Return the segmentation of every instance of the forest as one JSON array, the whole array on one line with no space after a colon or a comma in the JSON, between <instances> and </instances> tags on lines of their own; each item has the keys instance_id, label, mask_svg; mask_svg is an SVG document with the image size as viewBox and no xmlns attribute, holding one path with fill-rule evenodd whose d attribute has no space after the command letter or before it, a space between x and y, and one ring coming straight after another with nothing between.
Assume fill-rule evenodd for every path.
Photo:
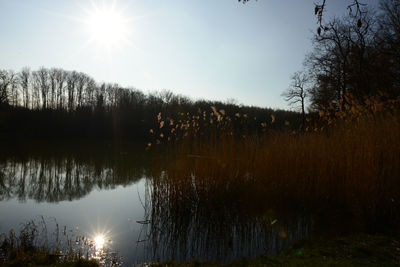
<instances>
[{"instance_id":1,"label":"forest","mask_svg":"<svg viewBox=\"0 0 400 267\"><path fill-rule=\"evenodd\" d=\"M157 121L157 116L160 112L170 119L179 120L180 114L195 113L200 109L211 112L210 106L217 106L224 109L232 115L237 113L248 114L250 123L248 128L255 132L260 128L260 121L274 114L279 118L279 128L283 126L285 120L298 123L299 115L295 112L239 105L232 101L222 102L202 100L193 101L187 97L175 94L166 90L146 94L139 90L128 88L124 88L116 84L97 83L86 74L54 68L48 69L43 67L33 72L28 67L17 73L10 70L0 70L0 130L2 137L21 138L64 138L80 139L84 138L105 139L117 139L129 141L136 140L144 140L149 137L149 129L154 128Z\"/></svg>"}]
</instances>

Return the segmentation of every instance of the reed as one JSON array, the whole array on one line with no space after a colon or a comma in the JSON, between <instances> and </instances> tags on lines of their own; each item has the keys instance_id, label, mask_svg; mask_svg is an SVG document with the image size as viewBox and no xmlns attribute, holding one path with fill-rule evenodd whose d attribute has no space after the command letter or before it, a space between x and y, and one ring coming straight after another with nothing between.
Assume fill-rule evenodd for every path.
<instances>
[{"instance_id":1,"label":"reed","mask_svg":"<svg viewBox=\"0 0 400 267\"><path fill-rule=\"evenodd\" d=\"M161 112L158 117L160 127L150 131L159 144L165 139L167 156L163 166L155 165L152 172L153 196L159 202L176 203L206 203L211 207L218 205L237 206L246 211L257 210L300 208L316 214L331 213L340 213L353 218L367 231L398 231L400 215L400 126L399 107L400 100L387 99L383 95L358 101L347 95L343 103L337 103L320 112L318 120L309 120L309 124L305 131L300 132L271 130L267 127L275 122L274 115L261 124L259 134L247 134L246 131L235 132L235 122L246 123L246 114L237 114L233 117L227 116L224 111L211 107L211 112L199 111L199 115L184 114L185 120L174 122L162 117Z\"/></svg>"}]
</instances>

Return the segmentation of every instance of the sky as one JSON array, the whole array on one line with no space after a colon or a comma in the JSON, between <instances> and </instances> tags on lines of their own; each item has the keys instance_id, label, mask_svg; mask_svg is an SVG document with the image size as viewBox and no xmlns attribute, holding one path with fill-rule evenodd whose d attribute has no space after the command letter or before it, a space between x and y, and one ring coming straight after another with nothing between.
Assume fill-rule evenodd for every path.
<instances>
[{"instance_id":1,"label":"sky","mask_svg":"<svg viewBox=\"0 0 400 267\"><path fill-rule=\"evenodd\" d=\"M18 71L27 66L34 70L42 66L49 68L54 67L87 73L98 82L111 82L149 92L164 89L196 99L217 100L224 101L234 99L240 104L272 108L289 109L281 94L290 84L291 75L302 68L305 55L312 51L311 38L318 28L314 12L314 0L252 0L246 5L233 0L84 0L0 0L0 69L10 69ZM327 5L326 18L344 15L350 0L330 0Z\"/></svg>"}]
</instances>

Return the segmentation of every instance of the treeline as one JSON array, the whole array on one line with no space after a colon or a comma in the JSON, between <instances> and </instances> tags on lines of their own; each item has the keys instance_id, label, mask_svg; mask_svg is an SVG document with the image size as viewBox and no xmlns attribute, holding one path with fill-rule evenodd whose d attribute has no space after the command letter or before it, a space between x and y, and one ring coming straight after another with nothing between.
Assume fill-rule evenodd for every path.
<instances>
[{"instance_id":1,"label":"treeline","mask_svg":"<svg viewBox=\"0 0 400 267\"><path fill-rule=\"evenodd\" d=\"M43 67L32 72L29 68L23 68L19 73L11 70L0 70L0 133L3 137L24 138L30 137L51 138L108 138L129 140L144 139L149 138L149 130L158 127L157 115L161 112L165 120L178 122L185 114L196 114L200 111L210 113L212 106L223 109L233 117L238 113L246 116L246 123L242 125L236 125L244 131L256 132L261 129L261 123L271 118L271 114L277 118L273 128L280 128L287 127L287 121L291 122L290 126L296 128L299 124L299 115L294 112L285 111L239 105L234 103L202 100L194 101L185 96L177 95L165 90L146 94L139 90L132 88L124 88L117 84L99 83L85 73L54 68L49 69Z\"/></svg>"}]
</instances>

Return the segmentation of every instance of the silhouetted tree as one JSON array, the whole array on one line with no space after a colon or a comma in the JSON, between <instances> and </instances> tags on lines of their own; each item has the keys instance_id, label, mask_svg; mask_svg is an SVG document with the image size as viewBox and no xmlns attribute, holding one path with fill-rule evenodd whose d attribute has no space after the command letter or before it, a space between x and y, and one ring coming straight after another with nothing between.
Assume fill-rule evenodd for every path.
<instances>
[{"instance_id":1,"label":"silhouetted tree","mask_svg":"<svg viewBox=\"0 0 400 267\"><path fill-rule=\"evenodd\" d=\"M388 0L380 0L380 13L378 19L379 27L376 38L376 45L380 52L378 61L375 67L385 70L380 72L383 81L387 81L384 86L388 88L387 93L393 97L400 94L400 2L395 2Z\"/></svg>"},{"instance_id":2,"label":"silhouetted tree","mask_svg":"<svg viewBox=\"0 0 400 267\"><path fill-rule=\"evenodd\" d=\"M23 68L19 75L20 83L21 83L22 99L23 105L25 108L29 108L30 104L30 92L29 88L31 76L31 72L29 68L28 67L24 67L26 68Z\"/></svg>"},{"instance_id":3,"label":"silhouetted tree","mask_svg":"<svg viewBox=\"0 0 400 267\"><path fill-rule=\"evenodd\" d=\"M88 76L85 76L86 81L85 93L84 91L85 95L86 102L88 106L94 108L96 104L95 96L97 88L96 90L96 86L97 87L96 83L94 79Z\"/></svg>"},{"instance_id":4,"label":"silhouetted tree","mask_svg":"<svg viewBox=\"0 0 400 267\"><path fill-rule=\"evenodd\" d=\"M335 18L327 23L327 28L323 34L316 34L314 38L314 49L307 59L307 66L314 79L316 86L313 88L311 98L313 106L318 107L329 105L331 103L344 103L344 97L348 92L360 98L366 95L370 95L376 93L379 88L379 81L376 68L374 68L375 62L379 57L379 53L375 48L374 43L376 32L376 21L371 15L367 13L363 15L361 28L353 22L358 19L351 16L341 19Z\"/></svg>"},{"instance_id":5,"label":"silhouetted tree","mask_svg":"<svg viewBox=\"0 0 400 267\"><path fill-rule=\"evenodd\" d=\"M322 0L314 4L314 14L317 18L317 22L319 26L317 29L318 36L322 31L327 29L323 22L323 17L327 3L327 0ZM357 25L361 25L361 17L364 14L363 7L367 5L358 0L349 0L349 4L347 6L347 10L348 8L350 14L356 17L360 18L358 21L357 19ZM250 1L251 0L238 0L238 2L246 3ZM394 3L398 3L398 0L390 0Z\"/></svg>"},{"instance_id":6,"label":"silhouetted tree","mask_svg":"<svg viewBox=\"0 0 400 267\"><path fill-rule=\"evenodd\" d=\"M14 90L16 90L17 80L17 75L11 70L0 70L0 105L3 104L10 104L10 98L12 98L15 93ZM12 100L15 101L15 99ZM18 103L13 103L16 104Z\"/></svg>"},{"instance_id":7,"label":"silhouetted tree","mask_svg":"<svg viewBox=\"0 0 400 267\"><path fill-rule=\"evenodd\" d=\"M76 100L78 109L84 105L84 92L86 91L85 89L87 85L87 78L86 74L82 73L78 73L77 76L77 83L76 88L77 100Z\"/></svg>"},{"instance_id":8,"label":"silhouetted tree","mask_svg":"<svg viewBox=\"0 0 400 267\"><path fill-rule=\"evenodd\" d=\"M73 72L69 72L67 76L67 93L68 95L67 102L68 109L71 113L74 109L76 104L75 102L76 86L78 80L79 74L75 71L71 71Z\"/></svg>"},{"instance_id":9,"label":"silhouetted tree","mask_svg":"<svg viewBox=\"0 0 400 267\"><path fill-rule=\"evenodd\" d=\"M341 107L348 105L346 95L350 93L360 104L369 96L381 96L382 91L387 97L394 98L400 96L400 40L400 5L390 0L381 0L379 11L363 9L362 16L357 17L352 14L342 18L335 18L325 23L323 32L316 33L314 37L314 49L306 58L306 67L313 84L309 90L311 109L320 110L328 107L335 107L340 103Z\"/></svg>"},{"instance_id":10,"label":"silhouetted tree","mask_svg":"<svg viewBox=\"0 0 400 267\"><path fill-rule=\"evenodd\" d=\"M50 89L50 107L53 109L55 109L57 105L56 106L57 96L57 69L55 68L53 68L49 70Z\"/></svg>"},{"instance_id":11,"label":"silhouetted tree","mask_svg":"<svg viewBox=\"0 0 400 267\"><path fill-rule=\"evenodd\" d=\"M292 82L290 86L287 90L282 93L283 98L284 97L285 101L288 101L289 105L293 105L300 108L301 112L302 120L301 128L304 129L305 125L306 116L305 111L305 102L306 98L308 95L309 77L303 72L297 72L293 74L292 78Z\"/></svg>"},{"instance_id":12,"label":"silhouetted tree","mask_svg":"<svg viewBox=\"0 0 400 267\"><path fill-rule=\"evenodd\" d=\"M9 85L10 91L10 99L9 104L15 107L19 105L19 92L18 88L19 82L18 78L19 78L17 74L12 71L9 73L10 83L10 87Z\"/></svg>"},{"instance_id":13,"label":"silhouetted tree","mask_svg":"<svg viewBox=\"0 0 400 267\"><path fill-rule=\"evenodd\" d=\"M60 110L64 108L65 98L65 93L64 93L66 81L67 81L67 72L61 69L55 69L54 72L57 90L56 96L57 108L58 109Z\"/></svg>"},{"instance_id":14,"label":"silhouetted tree","mask_svg":"<svg viewBox=\"0 0 400 267\"><path fill-rule=\"evenodd\" d=\"M46 109L48 107L49 97L49 91L50 87L49 80L49 72L47 68L41 67L36 73L37 85L39 86L41 94L42 106L43 109Z\"/></svg>"}]
</instances>

